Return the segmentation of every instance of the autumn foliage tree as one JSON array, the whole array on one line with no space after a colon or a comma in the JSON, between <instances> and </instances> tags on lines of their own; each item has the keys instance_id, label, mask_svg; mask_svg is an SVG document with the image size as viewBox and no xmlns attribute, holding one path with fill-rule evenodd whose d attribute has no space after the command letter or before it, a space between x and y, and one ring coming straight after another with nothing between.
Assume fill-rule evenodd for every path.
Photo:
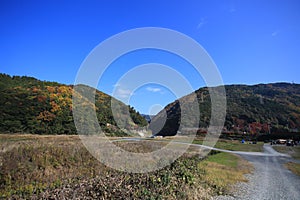
<instances>
[{"instance_id":1,"label":"autumn foliage tree","mask_svg":"<svg viewBox=\"0 0 300 200\"><path fill-rule=\"evenodd\" d=\"M4 74L0 74L0 132L19 133L56 134L75 134L77 133L74 122L72 110L73 110L72 100L73 90L73 86L61 84L54 82L41 81L31 77L21 76L11 76ZM111 110L111 97L99 91L96 91L95 100L95 104L90 104L96 112L98 123L103 129L109 131L106 126L108 124L116 125ZM134 122L140 125L146 125L146 120L136 112L133 108L129 107L129 111L133 118ZM84 119L85 123L89 124L89 119ZM114 126L115 133L119 127ZM127 107L124 103L123 107Z\"/></svg>"}]
</instances>

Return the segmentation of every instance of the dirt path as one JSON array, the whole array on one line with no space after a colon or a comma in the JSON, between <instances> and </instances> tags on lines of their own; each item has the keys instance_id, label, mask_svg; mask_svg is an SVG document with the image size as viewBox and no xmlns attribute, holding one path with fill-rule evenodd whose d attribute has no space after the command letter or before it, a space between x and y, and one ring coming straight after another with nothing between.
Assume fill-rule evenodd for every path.
<instances>
[{"instance_id":1,"label":"dirt path","mask_svg":"<svg viewBox=\"0 0 300 200\"><path fill-rule=\"evenodd\" d=\"M253 174L248 175L249 183L241 183L236 186L237 191L235 193L233 197L226 196L220 196L214 199L251 199L255 200L259 199L270 200L284 199L291 200L296 200L300 199L300 177L294 174L285 168L284 164L292 160L290 157L284 155L279 153L272 148L272 146L264 144L264 153L269 154L269 156L249 155L242 154L241 156L253 164L255 168Z\"/></svg>"},{"instance_id":2,"label":"dirt path","mask_svg":"<svg viewBox=\"0 0 300 200\"><path fill-rule=\"evenodd\" d=\"M300 177L294 174L290 171L284 167L284 164L291 161L296 162L300 161L294 160L287 154L280 153L274 150L271 145L267 144L263 145L264 152L253 152L233 151L215 148L202 145L195 144L191 144L191 146L208 149L231 153L237 154L241 156L245 159L252 163L255 169L252 174L246 175L250 182L244 183L240 183L235 186L236 192L234 192L233 196L221 196L215 197L212 199L223 200L231 199L262 200L296 200L300 199ZM181 144L185 144L187 143L181 142L176 142Z\"/></svg>"}]
</instances>

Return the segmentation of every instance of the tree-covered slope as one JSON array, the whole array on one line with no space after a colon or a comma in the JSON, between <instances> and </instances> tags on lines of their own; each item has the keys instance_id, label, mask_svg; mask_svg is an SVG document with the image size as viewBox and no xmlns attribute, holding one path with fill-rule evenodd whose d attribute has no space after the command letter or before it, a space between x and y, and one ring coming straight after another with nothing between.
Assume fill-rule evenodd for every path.
<instances>
[{"instance_id":1,"label":"tree-covered slope","mask_svg":"<svg viewBox=\"0 0 300 200\"><path fill-rule=\"evenodd\" d=\"M54 82L41 81L31 77L10 76L5 74L0 74L0 132L9 132L14 133L18 132L25 133L50 134L76 134L76 129L74 123L72 112L73 109L72 104L73 86L61 84ZM108 95L96 90L95 97L95 109L99 124L104 131L113 135L120 134L124 134L117 126L111 111L111 96ZM128 119L128 125L133 129L138 127L147 125L146 120L137 112L133 108L119 102L124 113L129 110L132 120ZM85 85L86 90L92 89Z\"/></svg>"},{"instance_id":2,"label":"tree-covered slope","mask_svg":"<svg viewBox=\"0 0 300 200\"><path fill-rule=\"evenodd\" d=\"M227 102L227 107L226 118L224 127L224 131L231 132L244 132L256 134L261 133L288 132L300 132L300 84L278 83L273 84L262 84L250 86L244 85L229 85L225 86ZM165 111L160 113L152 119L152 125L150 125L150 129L155 126L155 122L160 122L165 112L167 114L167 120L165 125L161 131L157 134L164 135L175 135L179 127L181 114L180 111L180 104L178 100L165 107ZM200 115L200 129L204 131L209 126L211 107L211 102L208 88L201 88L195 91L199 103ZM189 103L190 95L181 98L180 102L184 102Z\"/></svg>"}]
</instances>

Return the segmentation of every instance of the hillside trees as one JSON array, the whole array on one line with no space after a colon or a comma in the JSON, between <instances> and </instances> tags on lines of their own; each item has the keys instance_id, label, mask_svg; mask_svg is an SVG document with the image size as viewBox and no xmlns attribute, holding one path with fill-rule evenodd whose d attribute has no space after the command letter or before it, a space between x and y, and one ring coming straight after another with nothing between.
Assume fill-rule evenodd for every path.
<instances>
[{"instance_id":1,"label":"hillside trees","mask_svg":"<svg viewBox=\"0 0 300 200\"><path fill-rule=\"evenodd\" d=\"M11 77L4 74L0 74L0 132L21 133L52 134L75 134L76 130L72 113L73 107L72 102L73 86L60 84L55 82L40 81L34 78L28 77L21 77L17 76ZM99 91L96 91L95 98L95 105L91 105L95 111L98 119L97 123L107 131L106 125L109 124L116 125L110 108L111 104L111 97ZM147 123L145 119L137 113L134 109L130 107L129 110L134 122L139 125L143 126ZM85 123L89 126L90 120L86 119L83 119ZM84 89L90 89L87 85ZM114 127L114 129L118 129L118 127ZM122 104L123 106L128 107L126 105Z\"/></svg>"},{"instance_id":2,"label":"hillside trees","mask_svg":"<svg viewBox=\"0 0 300 200\"><path fill-rule=\"evenodd\" d=\"M300 132L300 84L278 83L273 84L262 84L250 86L244 85L225 85L227 105L226 117L224 127L226 131L241 133L246 132L251 134L285 132ZM200 115L199 127L193 127L205 130L209 126L211 117L211 101L208 88L204 87L195 91L198 100ZM180 122L180 105L178 101L176 101L166 106L165 110L167 114L167 121L164 127L158 134L161 135L175 135L177 131L173 127L177 127ZM152 123L161 121L164 112L161 112L152 119ZM181 102L188 102L190 98L190 94L181 98Z\"/></svg>"}]
</instances>

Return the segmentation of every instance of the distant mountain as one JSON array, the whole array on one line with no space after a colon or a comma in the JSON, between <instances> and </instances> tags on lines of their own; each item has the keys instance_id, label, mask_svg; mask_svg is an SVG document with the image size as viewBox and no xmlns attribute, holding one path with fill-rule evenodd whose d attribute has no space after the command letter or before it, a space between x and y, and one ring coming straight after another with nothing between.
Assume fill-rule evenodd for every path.
<instances>
[{"instance_id":1,"label":"distant mountain","mask_svg":"<svg viewBox=\"0 0 300 200\"><path fill-rule=\"evenodd\" d=\"M300 84L278 83L273 84L260 84L251 86L243 85L229 85L225 86L227 101L227 107L226 120L224 126L224 132L242 133L246 132L251 134L266 133L291 132L300 132ZM165 125L156 135L174 135L177 133L179 126L181 117L179 100L168 105L153 118L149 129L155 129L155 124L159 123L167 113L167 119ZM195 91L199 105L200 113L199 132L205 132L207 127L209 126L211 107L211 102L208 88L206 86ZM180 99L181 102L189 103L191 94Z\"/></svg>"},{"instance_id":2,"label":"distant mountain","mask_svg":"<svg viewBox=\"0 0 300 200\"><path fill-rule=\"evenodd\" d=\"M151 120L155 115L141 114L141 116L143 116L147 121L149 124L151 121Z\"/></svg>"},{"instance_id":3,"label":"distant mountain","mask_svg":"<svg viewBox=\"0 0 300 200\"><path fill-rule=\"evenodd\" d=\"M73 111L72 100L73 90L74 86L61 84L56 82L41 81L31 77L21 76L11 76L4 74L0 74L0 133L24 133L47 134L76 134L76 129L74 123L72 112ZM100 91L96 90L95 95L95 107L91 104L86 106L96 110L98 121L102 129L109 135L124 135L125 133L117 127L111 109L111 103L112 97ZM124 126L134 129L139 127L147 125L147 121L137 112L131 107L126 105L115 99L113 99L119 106L120 112L116 113L121 117L128 109L132 120L124 117ZM95 89L86 86L81 86L81 90L87 91ZM76 95L81 95L82 99L84 99L83 93L79 93ZM88 123L88 119L84 119Z\"/></svg>"}]
</instances>

